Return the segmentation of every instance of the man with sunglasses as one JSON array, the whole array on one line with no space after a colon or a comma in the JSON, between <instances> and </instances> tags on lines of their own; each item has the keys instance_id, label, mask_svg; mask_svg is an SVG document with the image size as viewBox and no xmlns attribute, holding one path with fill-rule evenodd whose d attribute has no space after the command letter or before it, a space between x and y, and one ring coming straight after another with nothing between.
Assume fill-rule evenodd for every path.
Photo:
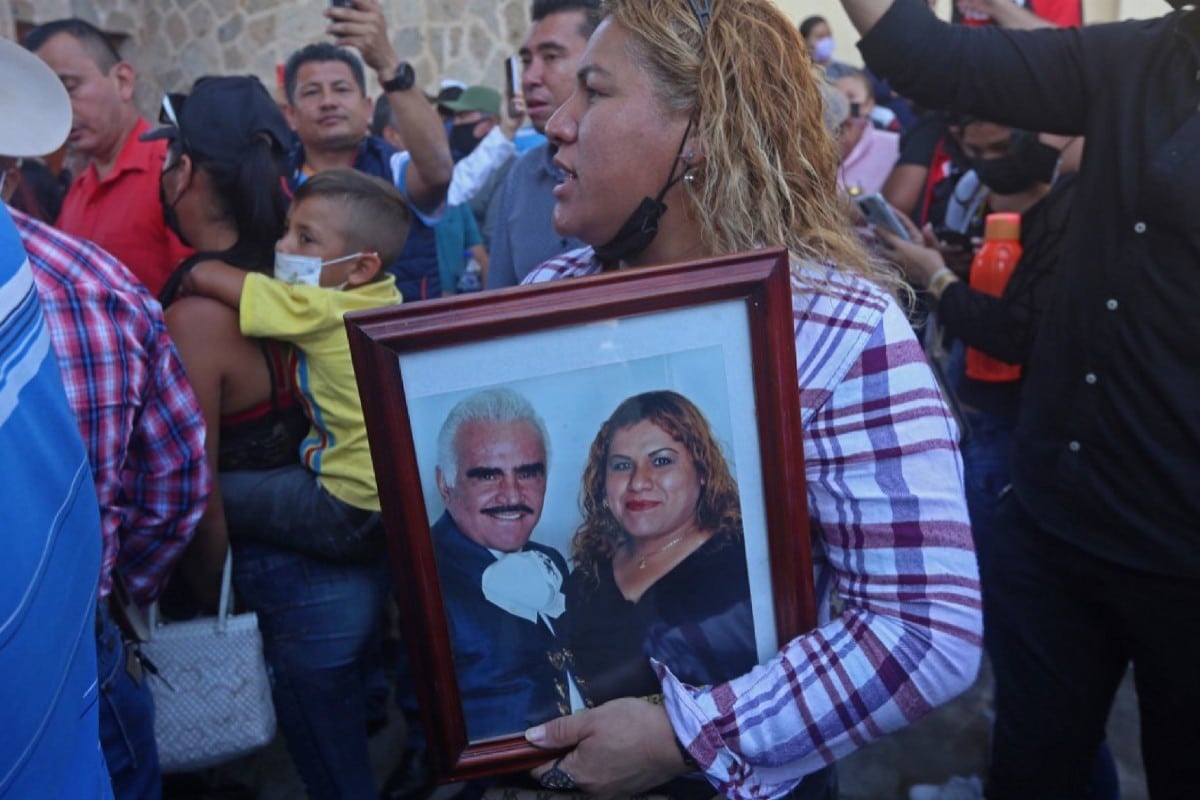
<instances>
[{"instance_id":1,"label":"man with sunglasses","mask_svg":"<svg viewBox=\"0 0 1200 800\"><path fill-rule=\"evenodd\" d=\"M91 163L72 182L55 226L64 232L93 241L118 258L156 295L172 271L191 251L165 223L157 186L167 147L163 141L143 142L138 138L151 127L139 114L133 102L137 76L133 66L122 60L105 33L77 17L48 22L32 30L23 41L26 48L40 57L58 76L70 96L73 118L67 145Z\"/></svg>"}]
</instances>

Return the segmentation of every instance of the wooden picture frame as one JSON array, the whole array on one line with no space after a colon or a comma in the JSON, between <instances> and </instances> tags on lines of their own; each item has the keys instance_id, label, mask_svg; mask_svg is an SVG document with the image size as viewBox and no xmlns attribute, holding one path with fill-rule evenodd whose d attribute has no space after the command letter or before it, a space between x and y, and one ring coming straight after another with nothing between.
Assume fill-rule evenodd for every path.
<instances>
[{"instance_id":1,"label":"wooden picture frame","mask_svg":"<svg viewBox=\"0 0 1200 800\"><path fill-rule=\"evenodd\" d=\"M470 740L431 527L441 514L435 466L437 430L451 405L473 392L498 387L513 388L528 398L544 418L549 436L545 506L531 538L560 537L546 542L567 556L571 510L579 517L579 467L601 421L629 394L665 387L689 398L706 415L729 461L739 487L758 662L769 658L786 642L815 626L816 616L804 472L789 259L785 250L774 249L660 267L634 269L351 314L346 322L377 480L410 662L432 766L440 781L462 780L528 769L553 755L528 745L520 728L493 738Z\"/></svg>"}]
</instances>

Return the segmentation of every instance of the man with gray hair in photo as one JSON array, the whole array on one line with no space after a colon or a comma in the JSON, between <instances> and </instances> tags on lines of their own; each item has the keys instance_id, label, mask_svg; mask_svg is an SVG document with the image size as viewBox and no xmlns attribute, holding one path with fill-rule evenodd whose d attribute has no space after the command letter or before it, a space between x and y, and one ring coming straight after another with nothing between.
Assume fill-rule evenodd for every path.
<instances>
[{"instance_id":1,"label":"man with gray hair in photo","mask_svg":"<svg viewBox=\"0 0 1200 800\"><path fill-rule=\"evenodd\" d=\"M562 658L553 657L560 648L555 635L566 603L560 587L568 569L563 556L552 548L529 540L541 517L546 489L549 446L545 425L527 399L511 389L495 388L475 393L453 406L438 435L437 489L447 509L431 528L467 727L470 740L520 732L527 726L570 711L569 679Z\"/></svg>"}]
</instances>

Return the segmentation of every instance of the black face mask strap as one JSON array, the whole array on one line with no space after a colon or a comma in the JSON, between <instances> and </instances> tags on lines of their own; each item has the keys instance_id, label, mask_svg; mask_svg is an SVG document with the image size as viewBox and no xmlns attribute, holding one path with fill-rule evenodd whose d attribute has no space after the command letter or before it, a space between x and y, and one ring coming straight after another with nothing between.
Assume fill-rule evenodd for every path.
<instances>
[{"instance_id":1,"label":"black face mask strap","mask_svg":"<svg viewBox=\"0 0 1200 800\"><path fill-rule=\"evenodd\" d=\"M687 141L695 122L694 113L689 119L666 182L655 198L645 197L610 241L595 248L595 256L608 268L641 252L648 246L657 233L659 221L668 208L661 202L666 195L686 174L689 164L679 169L680 161ZM702 37L706 35L711 23L713 0L689 0L689 4L697 20Z\"/></svg>"},{"instance_id":2,"label":"black face mask strap","mask_svg":"<svg viewBox=\"0 0 1200 800\"><path fill-rule=\"evenodd\" d=\"M683 168L676 174L682 159L685 146L695 122L694 113L689 119L675 156L667 181L654 201L660 203L668 191L683 179L689 165L685 164Z\"/></svg>"},{"instance_id":3,"label":"black face mask strap","mask_svg":"<svg viewBox=\"0 0 1200 800\"><path fill-rule=\"evenodd\" d=\"M689 120L682 137L667 180L655 198L644 197L613 238L603 245L595 247L594 251L596 256L606 268L612 266L641 252L651 243L657 233L659 221L668 208L662 201L669 190L682 180L687 170L686 166L677 173L684 149L695 120L694 114Z\"/></svg>"}]
</instances>

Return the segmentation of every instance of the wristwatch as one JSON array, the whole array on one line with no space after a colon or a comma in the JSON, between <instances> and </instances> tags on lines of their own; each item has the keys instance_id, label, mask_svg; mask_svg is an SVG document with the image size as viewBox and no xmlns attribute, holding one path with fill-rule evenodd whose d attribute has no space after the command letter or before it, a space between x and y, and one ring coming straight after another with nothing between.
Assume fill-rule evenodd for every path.
<instances>
[{"instance_id":1,"label":"wristwatch","mask_svg":"<svg viewBox=\"0 0 1200 800\"><path fill-rule=\"evenodd\" d=\"M415 71L410 63L402 61L400 62L391 78L381 83L382 89L388 93L399 91L405 91L411 89L415 82Z\"/></svg>"}]
</instances>

